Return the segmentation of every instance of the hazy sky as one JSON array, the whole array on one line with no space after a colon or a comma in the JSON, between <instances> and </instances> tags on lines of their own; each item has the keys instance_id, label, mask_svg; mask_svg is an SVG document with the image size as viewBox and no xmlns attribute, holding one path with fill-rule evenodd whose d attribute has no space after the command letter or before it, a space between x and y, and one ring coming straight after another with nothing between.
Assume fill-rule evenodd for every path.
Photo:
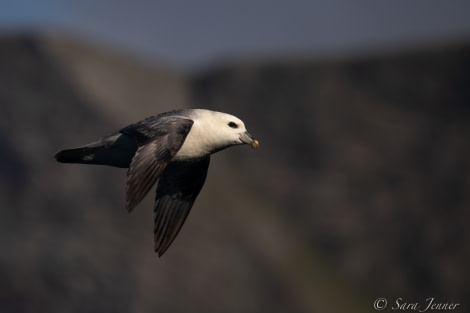
<instances>
[{"instance_id":1,"label":"hazy sky","mask_svg":"<svg viewBox=\"0 0 470 313\"><path fill-rule=\"evenodd\" d=\"M63 1L51 0L34 1L18 0L0 0L0 30L7 31L14 29L40 29L74 33L113 45L133 53L160 60L179 66L197 66L222 57L287 54L344 53L372 48L451 39L465 37L470 39L470 1L444 0L368 0L360 1L344 0L288 1L272 0L268 1L254 0L249 1L199 0L187 1L101 0Z\"/></svg>"}]
</instances>

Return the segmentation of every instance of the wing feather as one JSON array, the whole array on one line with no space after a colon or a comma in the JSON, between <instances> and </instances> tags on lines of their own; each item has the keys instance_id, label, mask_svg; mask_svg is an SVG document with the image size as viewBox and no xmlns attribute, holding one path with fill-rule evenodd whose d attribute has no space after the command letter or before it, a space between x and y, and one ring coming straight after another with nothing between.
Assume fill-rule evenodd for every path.
<instances>
[{"instance_id":1,"label":"wing feather","mask_svg":"<svg viewBox=\"0 0 470 313\"><path fill-rule=\"evenodd\" d=\"M155 206L154 208L155 214L154 234L155 242L155 250L161 257L171 244L179 232L189 213L195 200L199 193L205 181L210 160L211 158L207 157L195 162L174 162L170 163L161 175L157 186Z\"/></svg>"},{"instance_id":2,"label":"wing feather","mask_svg":"<svg viewBox=\"0 0 470 313\"><path fill-rule=\"evenodd\" d=\"M131 135L138 139L139 146L130 164L127 175L126 194L126 207L129 212L141 202L144 197L156 182L163 171L182 145L193 124L193 120L178 118L172 118L154 127L151 137L149 127L142 126L131 128L124 128L123 133ZM142 133L143 129L146 132Z\"/></svg>"}]
</instances>

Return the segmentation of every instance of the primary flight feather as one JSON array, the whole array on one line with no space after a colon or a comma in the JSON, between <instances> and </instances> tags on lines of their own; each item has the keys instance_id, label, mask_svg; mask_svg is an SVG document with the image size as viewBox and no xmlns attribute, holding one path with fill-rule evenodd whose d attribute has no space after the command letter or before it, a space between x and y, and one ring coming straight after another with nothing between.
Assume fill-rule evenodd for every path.
<instances>
[{"instance_id":1,"label":"primary flight feather","mask_svg":"<svg viewBox=\"0 0 470 313\"><path fill-rule=\"evenodd\" d=\"M236 117L229 114L201 109L182 109L159 114L125 127L115 133L79 148L59 151L55 156L57 161L64 163L98 164L124 168L128 168L126 188L126 207L129 212L137 206L156 183L155 218L154 230L155 250L160 257L166 251L177 235L205 181L210 160L210 155L233 145L248 144L257 149L259 143L247 131L243 122Z\"/></svg>"}]
</instances>

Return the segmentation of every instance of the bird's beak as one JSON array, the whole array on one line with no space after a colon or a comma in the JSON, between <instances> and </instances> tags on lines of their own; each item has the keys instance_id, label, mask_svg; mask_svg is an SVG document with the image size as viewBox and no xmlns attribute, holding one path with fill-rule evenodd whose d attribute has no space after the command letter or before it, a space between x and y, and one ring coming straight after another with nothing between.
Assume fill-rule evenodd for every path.
<instances>
[{"instance_id":1,"label":"bird's beak","mask_svg":"<svg viewBox=\"0 0 470 313\"><path fill-rule=\"evenodd\" d=\"M258 140L254 139L252 135L247 132L245 132L241 134L239 139L240 139L243 143L251 145L252 148L257 148L259 147L259 143Z\"/></svg>"}]
</instances>

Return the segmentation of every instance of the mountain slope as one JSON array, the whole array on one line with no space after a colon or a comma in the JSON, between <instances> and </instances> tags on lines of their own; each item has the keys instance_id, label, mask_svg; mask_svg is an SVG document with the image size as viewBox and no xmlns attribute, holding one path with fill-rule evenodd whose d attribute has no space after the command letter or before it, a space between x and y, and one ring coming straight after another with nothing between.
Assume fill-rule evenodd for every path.
<instances>
[{"instance_id":1,"label":"mountain slope","mask_svg":"<svg viewBox=\"0 0 470 313\"><path fill-rule=\"evenodd\" d=\"M468 81L470 47L466 44L352 60L228 64L224 67L189 76L89 46L86 42L37 35L4 37L0 41L0 156L2 175L0 179L0 241L4 248L0 255L0 311L35 312L150 312L336 312L373 310L372 303L378 297L405 297L417 302L434 295L443 301L463 302L469 289L467 265L470 257L466 244L470 235L464 224L468 217L470 175ZM159 259L153 252L153 193L129 215L124 208L125 170L103 167L57 164L52 157L56 150L84 144L136 120L176 107L204 107L232 113L243 119L251 133L261 141L260 150L238 147L214 155L207 181L183 229L165 256Z\"/></svg>"},{"instance_id":2,"label":"mountain slope","mask_svg":"<svg viewBox=\"0 0 470 313\"><path fill-rule=\"evenodd\" d=\"M238 206L247 205L245 213L256 212L256 208L249 209L248 194L239 186L243 181L227 181L226 177L241 169L224 170L228 165L219 157L214 158L206 185L181 233L164 258L159 259L153 251L153 194L149 195L137 209L128 215L124 207L125 170L102 167L57 164L52 156L58 149L80 145L123 126L120 121L133 122L133 114L146 114L147 107L131 106L129 115L117 117L103 109L103 104L86 94L70 70L63 67L65 59L58 61L57 56L40 36L5 37L0 43L0 99L2 106L0 117L2 150L0 156L7 164L2 166L7 175L1 177L1 185L7 187L0 191L1 214L0 219L1 244L4 248L0 254L0 311L33 312L95 311L104 312L146 312L159 310L170 312L209 312L213 311L236 312L286 311L307 312L313 303L299 303L296 294L285 292L285 278L277 273L279 269L262 250L263 240L251 240L251 228L259 224L244 226L244 219L251 217L238 212ZM127 86L130 90L117 92L131 94L142 87L138 81L128 80ZM141 76L141 66L129 67L130 76ZM225 190L239 190L236 194L219 197ZM167 110L156 103L153 109L155 113ZM103 72L118 71L102 64ZM79 75L95 75L95 67L94 70ZM243 152L253 155L251 149ZM94 55L85 51L84 55Z\"/></svg>"},{"instance_id":3,"label":"mountain slope","mask_svg":"<svg viewBox=\"0 0 470 313\"><path fill-rule=\"evenodd\" d=\"M256 160L242 158L243 167L259 175L250 175L251 185L261 188L265 196L280 203L280 213L301 229L313 249L319 251L343 275L379 295L425 299L432 295L454 301L465 299L470 286L462 277L468 277L469 250L466 243L470 238L470 233L464 222L469 219L470 155L470 93L470 47L469 43L458 45L338 61L300 61L225 65L193 77L192 93L195 103L246 115L245 121L259 137L262 145ZM231 153L232 162L239 159Z\"/></svg>"}]
</instances>

